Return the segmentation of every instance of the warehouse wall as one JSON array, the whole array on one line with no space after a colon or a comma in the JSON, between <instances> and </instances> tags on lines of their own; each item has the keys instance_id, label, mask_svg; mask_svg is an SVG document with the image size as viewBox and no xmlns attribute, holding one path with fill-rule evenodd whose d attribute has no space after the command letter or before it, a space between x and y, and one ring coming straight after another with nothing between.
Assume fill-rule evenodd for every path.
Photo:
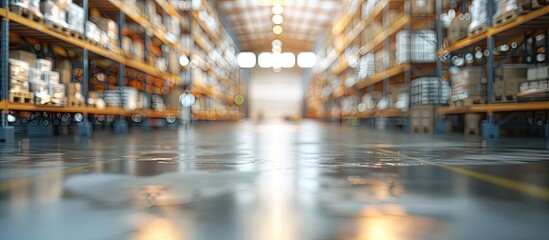
<instances>
[{"instance_id":1,"label":"warehouse wall","mask_svg":"<svg viewBox=\"0 0 549 240\"><path fill-rule=\"evenodd\" d=\"M303 92L302 80L303 74L303 70L298 68L290 69L284 69L280 72L276 73L271 69L253 68L250 73L250 83L249 94L250 113L249 117L256 120L261 112L266 120L279 120L286 115L301 115L302 110Z\"/></svg>"}]
</instances>

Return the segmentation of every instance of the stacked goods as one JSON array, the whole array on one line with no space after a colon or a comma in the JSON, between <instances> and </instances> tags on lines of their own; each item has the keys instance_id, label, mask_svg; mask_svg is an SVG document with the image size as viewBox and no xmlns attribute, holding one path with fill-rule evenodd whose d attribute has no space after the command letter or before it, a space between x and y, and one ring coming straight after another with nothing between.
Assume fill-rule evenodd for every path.
<instances>
[{"instance_id":1,"label":"stacked goods","mask_svg":"<svg viewBox=\"0 0 549 240\"><path fill-rule=\"evenodd\" d=\"M489 18L487 8L487 1L489 0L473 0L473 1L470 8L471 18L472 20L470 25L469 26L469 36L473 36L486 31L487 27L487 23Z\"/></svg>"},{"instance_id":2,"label":"stacked goods","mask_svg":"<svg viewBox=\"0 0 549 240\"><path fill-rule=\"evenodd\" d=\"M93 22L89 21L86 21L86 29L85 36L86 38L98 43L101 41L101 37L102 33Z\"/></svg>"},{"instance_id":3,"label":"stacked goods","mask_svg":"<svg viewBox=\"0 0 549 240\"><path fill-rule=\"evenodd\" d=\"M433 0L411 0L411 5L412 15L415 16L429 16L434 14L435 6L435 1Z\"/></svg>"},{"instance_id":4,"label":"stacked goods","mask_svg":"<svg viewBox=\"0 0 549 240\"><path fill-rule=\"evenodd\" d=\"M29 67L35 66L36 62L36 54L30 52L19 50L11 50L9 53L9 57L15 59L23 61L28 63L29 65Z\"/></svg>"},{"instance_id":5,"label":"stacked goods","mask_svg":"<svg viewBox=\"0 0 549 240\"><path fill-rule=\"evenodd\" d=\"M66 14L69 9L69 2L73 2L70 0L44 0L46 1L41 1L40 6L40 10L44 15L46 21L66 28L68 25L66 21Z\"/></svg>"},{"instance_id":6,"label":"stacked goods","mask_svg":"<svg viewBox=\"0 0 549 240\"><path fill-rule=\"evenodd\" d=\"M43 18L43 16L41 12L40 11L40 0L10 0L10 5L13 6L30 10L34 15L40 18Z\"/></svg>"},{"instance_id":7,"label":"stacked goods","mask_svg":"<svg viewBox=\"0 0 549 240\"><path fill-rule=\"evenodd\" d=\"M415 79L411 83L411 104L446 104L450 97L451 89L447 81L442 81L438 78L434 77L424 77ZM440 94L438 93L440 89Z\"/></svg>"},{"instance_id":8,"label":"stacked goods","mask_svg":"<svg viewBox=\"0 0 549 240\"><path fill-rule=\"evenodd\" d=\"M379 92L372 92L365 94L362 98L362 102L358 105L361 105L359 109L361 112L366 111L370 111L375 109L377 104L381 99L382 98L382 94Z\"/></svg>"},{"instance_id":9,"label":"stacked goods","mask_svg":"<svg viewBox=\"0 0 549 240\"><path fill-rule=\"evenodd\" d=\"M55 105L57 105L64 106L66 103L66 98L65 85L63 84L59 84L51 83L47 86L49 86L49 93L51 97L50 102L51 103Z\"/></svg>"},{"instance_id":10,"label":"stacked goods","mask_svg":"<svg viewBox=\"0 0 549 240\"><path fill-rule=\"evenodd\" d=\"M67 17L68 28L79 33L84 33L84 26L85 22L84 15L84 9L78 5L73 3L69 3L69 9Z\"/></svg>"},{"instance_id":11,"label":"stacked goods","mask_svg":"<svg viewBox=\"0 0 549 240\"><path fill-rule=\"evenodd\" d=\"M100 29L100 39L99 43L105 46L109 49L114 50L112 49L117 49L118 43L118 25L113 20L101 17L98 13L94 13L90 19L96 26L99 31Z\"/></svg>"},{"instance_id":12,"label":"stacked goods","mask_svg":"<svg viewBox=\"0 0 549 240\"><path fill-rule=\"evenodd\" d=\"M436 35L434 31L430 30L417 30L412 33L408 30L404 30L397 33L396 50L396 63L399 64L414 62L422 63L435 62L437 57L436 53L437 51L437 44Z\"/></svg>"},{"instance_id":13,"label":"stacked goods","mask_svg":"<svg viewBox=\"0 0 549 240\"><path fill-rule=\"evenodd\" d=\"M51 97L49 93L49 90L48 85L46 81L42 80L42 71L36 68L32 68L30 69L29 70L29 78L30 86L31 90L34 94L35 103L38 105L41 105L49 103L51 101Z\"/></svg>"},{"instance_id":14,"label":"stacked goods","mask_svg":"<svg viewBox=\"0 0 549 240\"><path fill-rule=\"evenodd\" d=\"M27 93L29 90L29 65L27 62L15 59L9 58L9 66L10 92L18 92Z\"/></svg>"},{"instance_id":15,"label":"stacked goods","mask_svg":"<svg viewBox=\"0 0 549 240\"><path fill-rule=\"evenodd\" d=\"M403 110L407 109L409 105L409 96L410 96L406 89L406 84L401 84L399 85L391 85L391 91L392 107Z\"/></svg>"},{"instance_id":16,"label":"stacked goods","mask_svg":"<svg viewBox=\"0 0 549 240\"><path fill-rule=\"evenodd\" d=\"M122 39L122 44L121 48L122 52L126 57L131 59L133 58L132 49L132 44L133 46L132 40L131 38L127 36L123 36Z\"/></svg>"},{"instance_id":17,"label":"stacked goods","mask_svg":"<svg viewBox=\"0 0 549 240\"><path fill-rule=\"evenodd\" d=\"M527 71L527 81L520 84L519 91L521 92L517 94L517 100L522 101L547 100L549 91L549 66L539 66L537 67L529 68Z\"/></svg>"},{"instance_id":18,"label":"stacked goods","mask_svg":"<svg viewBox=\"0 0 549 240\"><path fill-rule=\"evenodd\" d=\"M494 26L498 26L516 18L517 15L518 17L518 7L517 0L500 0L496 1L496 11L494 15L493 24Z\"/></svg>"},{"instance_id":19,"label":"stacked goods","mask_svg":"<svg viewBox=\"0 0 549 240\"><path fill-rule=\"evenodd\" d=\"M80 83L69 83L67 86L67 97L69 106L83 106L84 104L84 98L82 94L82 84Z\"/></svg>"},{"instance_id":20,"label":"stacked goods","mask_svg":"<svg viewBox=\"0 0 549 240\"><path fill-rule=\"evenodd\" d=\"M495 100L499 100L504 101L515 99L517 92L518 94L520 84L526 81L527 77L527 71L529 65L509 64L504 66L501 68L497 69L494 84L494 94Z\"/></svg>"},{"instance_id":21,"label":"stacked goods","mask_svg":"<svg viewBox=\"0 0 549 240\"><path fill-rule=\"evenodd\" d=\"M177 43L177 38L181 33L181 28L179 20L175 18L169 16L164 18L164 26L166 27L166 31L165 33L166 39L173 43Z\"/></svg>"},{"instance_id":22,"label":"stacked goods","mask_svg":"<svg viewBox=\"0 0 549 240\"><path fill-rule=\"evenodd\" d=\"M138 92L135 88L129 87L118 87L114 90L105 90L103 93L103 99L106 104L106 106L111 107L122 107L127 110L133 110L137 108L138 96Z\"/></svg>"},{"instance_id":23,"label":"stacked goods","mask_svg":"<svg viewBox=\"0 0 549 240\"><path fill-rule=\"evenodd\" d=\"M467 37L468 35L468 30L469 26L471 23L471 15L468 13L464 13L466 14L461 14L457 17L453 19L448 29L447 36L448 34L447 39L450 44L453 44L458 41Z\"/></svg>"},{"instance_id":24,"label":"stacked goods","mask_svg":"<svg viewBox=\"0 0 549 240\"><path fill-rule=\"evenodd\" d=\"M164 101L162 97L158 95L153 94L152 97L152 108L156 111L162 111L166 109L166 104L165 106Z\"/></svg>"},{"instance_id":25,"label":"stacked goods","mask_svg":"<svg viewBox=\"0 0 549 240\"><path fill-rule=\"evenodd\" d=\"M452 86L452 101L468 100L468 103L464 105L470 105L477 101L480 103L484 102L486 95L486 73L485 68L479 67L467 67L457 70L451 70L452 74L450 78Z\"/></svg>"}]
</instances>

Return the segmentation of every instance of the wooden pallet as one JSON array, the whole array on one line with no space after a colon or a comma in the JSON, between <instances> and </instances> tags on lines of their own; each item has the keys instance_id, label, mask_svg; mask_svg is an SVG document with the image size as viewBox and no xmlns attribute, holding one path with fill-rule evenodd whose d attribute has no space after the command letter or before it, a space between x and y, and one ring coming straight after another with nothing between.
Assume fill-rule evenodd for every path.
<instances>
[{"instance_id":1,"label":"wooden pallet","mask_svg":"<svg viewBox=\"0 0 549 240\"><path fill-rule=\"evenodd\" d=\"M39 15L36 14L35 11L32 10L24 7L13 5L10 6L10 11L15 13L19 15L29 19L38 23L43 23L43 16Z\"/></svg>"},{"instance_id":2,"label":"wooden pallet","mask_svg":"<svg viewBox=\"0 0 549 240\"><path fill-rule=\"evenodd\" d=\"M33 104L34 104L34 94L30 92L10 92L9 95L9 101L14 103Z\"/></svg>"},{"instance_id":3,"label":"wooden pallet","mask_svg":"<svg viewBox=\"0 0 549 240\"><path fill-rule=\"evenodd\" d=\"M519 15L519 12L515 10L511 11L509 11L505 12L494 18L493 23L493 25L497 27L512 21Z\"/></svg>"},{"instance_id":4,"label":"wooden pallet","mask_svg":"<svg viewBox=\"0 0 549 240\"><path fill-rule=\"evenodd\" d=\"M472 97L468 98L459 100L452 101L449 103L450 107L455 108L460 108L469 106L477 104L485 104L486 102L487 101L483 98L479 98Z\"/></svg>"},{"instance_id":5,"label":"wooden pallet","mask_svg":"<svg viewBox=\"0 0 549 240\"><path fill-rule=\"evenodd\" d=\"M84 34L75 30L71 29L68 30L70 36L76 38L81 39L79 40L84 40Z\"/></svg>"},{"instance_id":6,"label":"wooden pallet","mask_svg":"<svg viewBox=\"0 0 549 240\"><path fill-rule=\"evenodd\" d=\"M48 27L56 31L70 36L70 32L68 28L69 27L63 26L63 25L53 21L47 20L45 20L44 24Z\"/></svg>"},{"instance_id":7,"label":"wooden pallet","mask_svg":"<svg viewBox=\"0 0 549 240\"><path fill-rule=\"evenodd\" d=\"M472 37L480 34L487 31L487 26L484 24L482 24L478 26L473 29L469 30L469 37Z\"/></svg>"},{"instance_id":8,"label":"wooden pallet","mask_svg":"<svg viewBox=\"0 0 549 240\"><path fill-rule=\"evenodd\" d=\"M85 106L85 103L83 99L69 98L67 102L67 106L74 107L81 107Z\"/></svg>"},{"instance_id":9,"label":"wooden pallet","mask_svg":"<svg viewBox=\"0 0 549 240\"><path fill-rule=\"evenodd\" d=\"M516 95L506 95L504 96L494 96L493 101L494 102L504 102L502 103L509 102L517 102Z\"/></svg>"}]
</instances>

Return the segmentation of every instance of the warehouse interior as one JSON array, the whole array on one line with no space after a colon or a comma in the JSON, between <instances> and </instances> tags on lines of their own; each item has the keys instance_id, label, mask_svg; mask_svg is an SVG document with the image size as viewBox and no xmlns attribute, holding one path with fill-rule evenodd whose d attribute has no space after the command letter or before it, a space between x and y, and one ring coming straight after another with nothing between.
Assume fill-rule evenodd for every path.
<instances>
[{"instance_id":1,"label":"warehouse interior","mask_svg":"<svg viewBox=\"0 0 549 240\"><path fill-rule=\"evenodd\" d=\"M546 239L549 231L549 112L549 0L0 0L0 239L313 239Z\"/></svg>"}]
</instances>

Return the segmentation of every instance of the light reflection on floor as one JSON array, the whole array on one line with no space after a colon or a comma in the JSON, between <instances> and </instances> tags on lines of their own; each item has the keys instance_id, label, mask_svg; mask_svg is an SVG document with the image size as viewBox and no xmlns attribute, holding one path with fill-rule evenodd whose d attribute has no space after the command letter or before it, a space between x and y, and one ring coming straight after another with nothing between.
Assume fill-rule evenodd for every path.
<instances>
[{"instance_id":1,"label":"light reflection on floor","mask_svg":"<svg viewBox=\"0 0 549 240\"><path fill-rule=\"evenodd\" d=\"M42 139L24 139L18 147L0 146L0 236L4 239L282 239L286 240L315 239L544 239L549 232L549 201L447 171L441 168L385 152L381 148L388 149L435 162L468 169L542 187L549 188L549 152L544 139L516 139L487 144L478 139L449 136L412 135L377 131L365 128L306 121L302 123L198 123L190 127L171 130L146 132L137 131L127 135L113 135L107 132L99 133L92 139L58 138L54 141Z\"/></svg>"}]
</instances>

